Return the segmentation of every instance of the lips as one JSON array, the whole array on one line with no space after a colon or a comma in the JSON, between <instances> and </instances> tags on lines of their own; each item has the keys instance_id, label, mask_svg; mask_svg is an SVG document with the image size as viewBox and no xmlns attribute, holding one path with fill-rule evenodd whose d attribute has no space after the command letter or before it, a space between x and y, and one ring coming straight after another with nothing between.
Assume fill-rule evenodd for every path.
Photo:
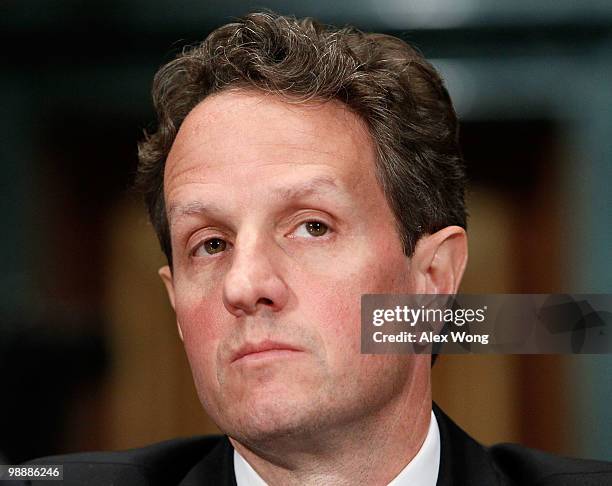
<instances>
[{"instance_id":1,"label":"lips","mask_svg":"<svg viewBox=\"0 0 612 486\"><path fill-rule=\"evenodd\" d=\"M292 345L275 341L271 341L263 341L259 343L248 343L239 348L237 351L232 354L231 363L233 363L244 358L267 357L278 356L295 352L300 352L304 350Z\"/></svg>"}]
</instances>

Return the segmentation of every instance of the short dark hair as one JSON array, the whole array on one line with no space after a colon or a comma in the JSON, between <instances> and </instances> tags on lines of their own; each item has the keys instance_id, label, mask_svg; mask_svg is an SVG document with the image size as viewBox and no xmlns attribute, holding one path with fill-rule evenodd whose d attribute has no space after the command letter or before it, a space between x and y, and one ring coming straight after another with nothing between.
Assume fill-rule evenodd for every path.
<instances>
[{"instance_id":1,"label":"short dark hair","mask_svg":"<svg viewBox=\"0 0 612 486\"><path fill-rule=\"evenodd\" d=\"M269 12L251 13L238 21L215 29L202 43L187 48L173 60L162 67L155 76L152 91L158 122L157 131L147 133L139 146L139 161L136 184L143 192L151 220L168 261L172 266L172 250L163 190L166 159L181 124L191 110L206 97L229 88L241 88L275 94L291 102L340 100L366 122L377 151L376 175L397 221L398 232L406 254L411 255L419 238L449 225L466 226L465 193L465 170L458 143L458 121L448 93L439 75L417 50L398 38L387 35L362 32L352 27L336 28L324 25L310 18L298 19Z\"/></svg>"}]
</instances>

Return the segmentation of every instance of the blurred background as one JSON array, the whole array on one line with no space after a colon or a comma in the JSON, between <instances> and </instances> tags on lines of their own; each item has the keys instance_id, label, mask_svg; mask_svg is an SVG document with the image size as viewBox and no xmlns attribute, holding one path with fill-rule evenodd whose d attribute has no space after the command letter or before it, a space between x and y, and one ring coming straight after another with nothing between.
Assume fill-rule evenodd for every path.
<instances>
[{"instance_id":1,"label":"blurred background","mask_svg":"<svg viewBox=\"0 0 612 486\"><path fill-rule=\"evenodd\" d=\"M0 293L0 452L10 464L36 456L72 451L134 447L169 438L215 431L197 400L172 314L156 270L164 262L139 198L129 191L136 164L136 142L154 119L149 93L153 73L185 45L199 41L213 28L258 7L398 35L416 45L442 72L463 122L462 141L472 183L469 196L471 248L463 292L612 292L612 2L600 0L571 1L483 0L364 0L353 2L138 0L5 0L0 3L0 138L2 224ZM484 443L513 441L559 453L612 460L612 356L442 356L434 368L434 397L439 404L470 433Z\"/></svg>"}]
</instances>

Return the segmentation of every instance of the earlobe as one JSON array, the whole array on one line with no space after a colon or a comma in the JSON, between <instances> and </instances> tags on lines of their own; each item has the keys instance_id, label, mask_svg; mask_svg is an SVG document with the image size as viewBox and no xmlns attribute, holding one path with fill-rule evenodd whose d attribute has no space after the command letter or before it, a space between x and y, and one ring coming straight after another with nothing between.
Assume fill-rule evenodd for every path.
<instances>
[{"instance_id":1,"label":"earlobe","mask_svg":"<svg viewBox=\"0 0 612 486\"><path fill-rule=\"evenodd\" d=\"M177 318L176 322L177 324L177 329L179 336L182 342L183 341L184 341L182 330L180 323Z\"/></svg>"},{"instance_id":2,"label":"earlobe","mask_svg":"<svg viewBox=\"0 0 612 486\"><path fill-rule=\"evenodd\" d=\"M164 266L159 269L158 273L162 280L166 288L170 302L173 308L176 312L175 301L175 296L172 272L169 266ZM177 328L180 339L183 341L183 335L180 323L177 317Z\"/></svg>"},{"instance_id":3,"label":"earlobe","mask_svg":"<svg viewBox=\"0 0 612 486\"><path fill-rule=\"evenodd\" d=\"M166 288L167 293L171 304L174 310L175 308L175 298L172 271L168 265L162 267L157 271L162 280Z\"/></svg>"},{"instance_id":4,"label":"earlobe","mask_svg":"<svg viewBox=\"0 0 612 486\"><path fill-rule=\"evenodd\" d=\"M448 226L433 234L422 237L418 242L413 255L412 262L419 274L420 288L417 293L438 294L456 294L463 275L467 261L468 250L467 245L467 235L463 228L456 226Z\"/></svg>"}]
</instances>

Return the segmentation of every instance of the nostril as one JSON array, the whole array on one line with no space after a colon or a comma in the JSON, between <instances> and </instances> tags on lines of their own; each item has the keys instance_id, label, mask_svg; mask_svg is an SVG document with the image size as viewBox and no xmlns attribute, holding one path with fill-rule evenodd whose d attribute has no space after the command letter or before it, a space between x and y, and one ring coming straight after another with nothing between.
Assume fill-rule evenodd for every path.
<instances>
[{"instance_id":1,"label":"nostril","mask_svg":"<svg viewBox=\"0 0 612 486\"><path fill-rule=\"evenodd\" d=\"M260 298L257 302L266 305L272 305L273 303L273 301L271 299L267 298Z\"/></svg>"}]
</instances>

